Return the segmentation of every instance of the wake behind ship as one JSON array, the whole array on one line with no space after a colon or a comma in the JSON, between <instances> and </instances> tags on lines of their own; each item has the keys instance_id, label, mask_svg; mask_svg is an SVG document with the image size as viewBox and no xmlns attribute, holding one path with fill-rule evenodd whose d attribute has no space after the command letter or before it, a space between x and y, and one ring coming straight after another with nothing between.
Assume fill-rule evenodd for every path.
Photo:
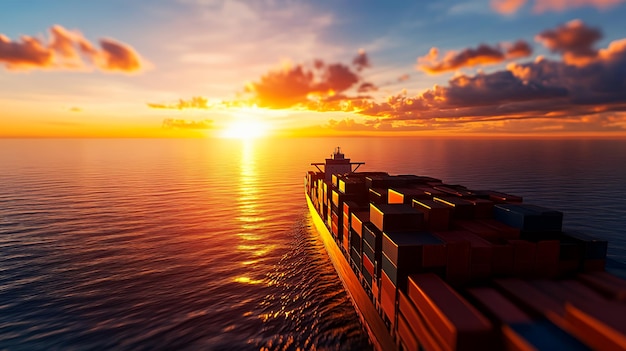
<instances>
[{"instance_id":1,"label":"wake behind ship","mask_svg":"<svg viewBox=\"0 0 626 351\"><path fill-rule=\"evenodd\" d=\"M305 193L314 224L375 348L383 350L626 350L626 281L605 272L607 243L582 233L562 229L562 212L522 202L521 197L492 190L475 190L427 176L407 175L390 175L385 172L355 172L364 162L350 162L338 147L324 163L312 163L318 171L309 171L305 179Z\"/></svg>"}]
</instances>

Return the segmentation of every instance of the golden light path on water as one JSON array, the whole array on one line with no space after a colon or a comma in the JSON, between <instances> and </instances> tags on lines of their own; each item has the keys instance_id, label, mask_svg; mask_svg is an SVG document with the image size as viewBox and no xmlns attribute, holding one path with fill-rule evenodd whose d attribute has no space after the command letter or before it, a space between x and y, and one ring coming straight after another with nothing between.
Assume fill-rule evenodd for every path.
<instances>
[{"instance_id":1,"label":"golden light path on water","mask_svg":"<svg viewBox=\"0 0 626 351\"><path fill-rule=\"evenodd\" d=\"M241 153L239 169L238 194L237 200L238 204L239 216L235 219L239 222L240 228L240 232L236 235L243 241L236 247L239 250L257 257L265 256L273 249L272 245L264 243L260 234L262 228L259 224L267 219L259 208L257 203L260 201L258 173L257 172L257 160L255 152L255 140L251 139L241 139ZM235 277L235 282L246 284L259 284L264 281L244 276ZM255 264L258 260L252 259L241 262L245 266Z\"/></svg>"}]
</instances>

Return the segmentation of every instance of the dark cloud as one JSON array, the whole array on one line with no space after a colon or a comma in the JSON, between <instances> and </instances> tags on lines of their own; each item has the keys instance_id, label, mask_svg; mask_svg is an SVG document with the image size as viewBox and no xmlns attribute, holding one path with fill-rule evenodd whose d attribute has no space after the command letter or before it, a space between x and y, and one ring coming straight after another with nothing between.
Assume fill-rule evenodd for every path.
<instances>
[{"instance_id":1,"label":"dark cloud","mask_svg":"<svg viewBox=\"0 0 626 351\"><path fill-rule=\"evenodd\" d=\"M58 25L50 27L50 38L49 43L44 43L39 39L29 36L22 36L18 41L13 41L0 33L0 63L3 63L8 70L49 69L84 69L88 66L85 61L89 62L104 71L133 72L140 70L143 66L143 61L133 48L125 44L109 39L100 39L100 51L96 48L77 31L70 31Z\"/></svg>"},{"instance_id":2,"label":"dark cloud","mask_svg":"<svg viewBox=\"0 0 626 351\"><path fill-rule=\"evenodd\" d=\"M353 59L352 64L356 67L357 71L360 71L365 68L369 68L370 67L370 63L369 58L364 50L360 49L358 55Z\"/></svg>"},{"instance_id":3,"label":"dark cloud","mask_svg":"<svg viewBox=\"0 0 626 351\"><path fill-rule=\"evenodd\" d=\"M575 65L585 64L597 57L598 51L592 46L603 37L600 29L587 27L581 20L573 20L564 25L551 30L547 30L542 32L536 36L536 40L540 42L551 51L562 54L565 62L569 64L577 64Z\"/></svg>"},{"instance_id":4,"label":"dark cloud","mask_svg":"<svg viewBox=\"0 0 626 351\"><path fill-rule=\"evenodd\" d=\"M359 86L357 91L360 93L365 93L378 90L377 89L377 87L373 84L369 82L364 82Z\"/></svg>"},{"instance_id":5,"label":"dark cloud","mask_svg":"<svg viewBox=\"0 0 626 351\"><path fill-rule=\"evenodd\" d=\"M193 121L189 121L181 119L175 119L167 118L169 119L164 119L162 124L163 128L180 129L212 129L212 121L210 120Z\"/></svg>"},{"instance_id":6,"label":"dark cloud","mask_svg":"<svg viewBox=\"0 0 626 351\"><path fill-rule=\"evenodd\" d=\"M432 48L428 54L418 58L418 68L428 73L435 74L449 71L453 71L465 67L469 67L478 65L495 64L506 60L510 60L530 56L532 53L532 48L527 42L520 40L512 45L501 44L494 46L490 46L483 43L476 48L467 48L459 52L451 51L447 53L440 60L438 48Z\"/></svg>"},{"instance_id":7,"label":"dark cloud","mask_svg":"<svg viewBox=\"0 0 626 351\"><path fill-rule=\"evenodd\" d=\"M415 97L408 97L403 94L390 97L386 103L372 103L359 113L365 115L399 121L450 120L468 122L500 121L533 118L569 118L596 115L600 113L619 112L626 111L626 38L611 43L606 49L598 50L595 58L584 65L574 66L565 62L542 59L530 63L518 64L510 64L506 70L486 74L480 73L474 76L461 75L451 79L446 86L436 86Z\"/></svg>"},{"instance_id":8,"label":"dark cloud","mask_svg":"<svg viewBox=\"0 0 626 351\"><path fill-rule=\"evenodd\" d=\"M208 103L208 99L200 96L196 96L191 98L190 100L179 99L178 103L171 104L147 103L147 106L151 108L162 109L178 109L178 110L194 108L197 109L208 109L209 107Z\"/></svg>"}]
</instances>

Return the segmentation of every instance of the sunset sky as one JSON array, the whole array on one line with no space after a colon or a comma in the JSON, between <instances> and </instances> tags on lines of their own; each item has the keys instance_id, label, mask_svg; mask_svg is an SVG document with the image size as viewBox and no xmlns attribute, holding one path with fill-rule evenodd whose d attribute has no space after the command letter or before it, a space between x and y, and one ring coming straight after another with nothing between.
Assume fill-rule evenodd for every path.
<instances>
[{"instance_id":1,"label":"sunset sky","mask_svg":"<svg viewBox=\"0 0 626 351\"><path fill-rule=\"evenodd\" d=\"M343 1L339 0L302 1L280 0L236 1L202 0L117 0L99 1L69 0L6 0L0 11L0 137L189 137L277 135L463 135L626 136L626 0Z\"/></svg>"}]
</instances>

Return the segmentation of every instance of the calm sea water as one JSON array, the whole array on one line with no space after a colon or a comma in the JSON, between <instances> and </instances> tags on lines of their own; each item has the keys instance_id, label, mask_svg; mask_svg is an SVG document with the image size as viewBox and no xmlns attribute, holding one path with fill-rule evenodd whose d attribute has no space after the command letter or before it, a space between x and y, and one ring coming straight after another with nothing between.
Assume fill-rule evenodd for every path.
<instances>
[{"instance_id":1,"label":"calm sea water","mask_svg":"<svg viewBox=\"0 0 626 351\"><path fill-rule=\"evenodd\" d=\"M339 144L352 160L367 162L361 170L428 175L476 189L496 189L524 196L525 201L565 211L565 226L581 230L610 241L609 253L619 274L625 273L619 266L626 262L626 140L493 140L352 138L348 139L284 139L247 142L232 140L0 140L0 350L105 350L170 349L239 350L278 349L359 350L369 348L367 338L316 233L312 229L301 184L310 162L321 162Z\"/></svg>"}]
</instances>

